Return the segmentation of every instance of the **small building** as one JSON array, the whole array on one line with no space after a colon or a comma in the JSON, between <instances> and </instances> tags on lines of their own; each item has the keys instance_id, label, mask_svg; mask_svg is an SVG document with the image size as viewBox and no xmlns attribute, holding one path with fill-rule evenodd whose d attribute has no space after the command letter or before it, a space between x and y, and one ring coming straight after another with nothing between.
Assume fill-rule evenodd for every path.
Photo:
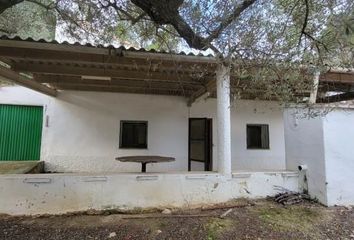
<instances>
[{"instance_id":1,"label":"small building","mask_svg":"<svg viewBox=\"0 0 354 240\"><path fill-rule=\"evenodd\" d=\"M0 76L22 86L8 86L0 88L0 126L2 139L0 145L0 160L44 160L46 174L0 175L0 195L5 197L0 199L0 213L19 214L56 213L94 209L197 205L215 203L239 197L265 197L277 193L277 186L298 192L299 186L298 171L286 153L284 125L284 108L277 102L256 100L244 98L231 105L230 98L230 76L223 66L212 56L187 55L183 53L168 53L131 49L40 41L26 39L2 37L0 41ZM140 164L115 161L115 157L130 156L146 156L159 155L174 158L172 162L148 164L146 173L140 173Z\"/></svg>"}]
</instances>

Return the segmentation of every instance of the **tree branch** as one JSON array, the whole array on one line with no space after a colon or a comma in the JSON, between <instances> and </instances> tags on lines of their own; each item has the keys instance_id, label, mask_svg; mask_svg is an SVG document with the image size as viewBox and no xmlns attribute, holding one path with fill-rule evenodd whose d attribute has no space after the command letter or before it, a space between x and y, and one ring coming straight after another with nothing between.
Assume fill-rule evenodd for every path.
<instances>
[{"instance_id":1,"label":"tree branch","mask_svg":"<svg viewBox=\"0 0 354 240\"><path fill-rule=\"evenodd\" d=\"M132 15L127 11L118 5L117 1L110 2L112 1L105 1L105 4L104 4L100 2L101 7L105 8L110 7L111 7L117 12L118 16L120 12L121 13L124 15L131 21L132 25L134 25L141 20L146 16L146 13L144 12L140 14L138 15L140 16L135 17Z\"/></svg>"},{"instance_id":2,"label":"tree branch","mask_svg":"<svg viewBox=\"0 0 354 240\"><path fill-rule=\"evenodd\" d=\"M321 55L321 51L320 46L321 44L325 50L326 51L328 52L329 51L327 47L323 42L319 40L314 37L308 32L306 30L308 23L309 16L310 10L309 2L308 0L304 0L305 4L305 15L304 20L300 34L299 41L298 45L300 46L303 35L304 36L314 42L316 48L320 56ZM322 61L321 57L320 60Z\"/></svg>"},{"instance_id":3,"label":"tree branch","mask_svg":"<svg viewBox=\"0 0 354 240\"><path fill-rule=\"evenodd\" d=\"M41 7L47 10L51 10L57 7L56 6L56 5L52 3L51 3L47 5L39 1L33 0L25 0L28 2L32 2L30 3L36 4Z\"/></svg>"},{"instance_id":4,"label":"tree branch","mask_svg":"<svg viewBox=\"0 0 354 240\"><path fill-rule=\"evenodd\" d=\"M219 36L225 28L226 28L236 19L240 16L243 11L253 4L256 0L246 0L241 3L242 4L237 5L232 13L222 21L218 27L213 31L211 33L207 38L207 42L210 42L219 37Z\"/></svg>"},{"instance_id":5,"label":"tree branch","mask_svg":"<svg viewBox=\"0 0 354 240\"><path fill-rule=\"evenodd\" d=\"M230 25L233 21L239 17L242 12L257 0L245 0L234 9L233 13L229 16L206 38L203 37L194 32L190 25L183 19L178 10L184 1L182 0L131 0L131 2L143 10L156 24L160 25L169 24L173 26L180 36L187 42L190 47L200 50L205 50L209 48L213 49L216 53L220 53L211 43L214 39L218 37L225 28Z\"/></svg>"},{"instance_id":6,"label":"tree branch","mask_svg":"<svg viewBox=\"0 0 354 240\"><path fill-rule=\"evenodd\" d=\"M300 33L299 42L298 44L300 45L301 44L301 40L303 35L310 35L308 34L307 34L306 30L308 22L309 12L310 11L309 6L308 0L304 0L306 8L305 9L305 15L303 25Z\"/></svg>"},{"instance_id":7,"label":"tree branch","mask_svg":"<svg viewBox=\"0 0 354 240\"><path fill-rule=\"evenodd\" d=\"M6 34L11 34L11 32L10 31L6 29L0 28L0 32L2 32Z\"/></svg>"},{"instance_id":8,"label":"tree branch","mask_svg":"<svg viewBox=\"0 0 354 240\"><path fill-rule=\"evenodd\" d=\"M131 0L131 2L143 10L156 24L161 25L169 24L173 26L181 37L186 40L189 46L198 49L203 50L208 48L207 44L205 43L205 39L195 33L192 29L187 23L180 15L178 11L179 8L183 2L183 0L161 0L163 1L155 0Z\"/></svg>"}]
</instances>

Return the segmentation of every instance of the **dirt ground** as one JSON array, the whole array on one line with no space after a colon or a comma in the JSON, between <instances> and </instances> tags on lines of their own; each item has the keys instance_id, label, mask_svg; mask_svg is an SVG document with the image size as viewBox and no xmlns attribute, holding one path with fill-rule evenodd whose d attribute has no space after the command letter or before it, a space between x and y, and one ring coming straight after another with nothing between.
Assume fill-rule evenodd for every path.
<instances>
[{"instance_id":1,"label":"dirt ground","mask_svg":"<svg viewBox=\"0 0 354 240\"><path fill-rule=\"evenodd\" d=\"M290 206L283 206L268 200L260 200L252 202L238 200L227 204L233 208L227 208L223 205L214 209L172 210L172 214L163 214L159 212L152 213L126 214L112 214L112 212L104 212L99 215L95 212L83 214L74 214L55 216L18 217L0 216L0 239L14 240L19 239L81 239L122 239L126 240L139 239L191 239L195 240L204 239L208 240L221 239L331 239L354 239L354 209L341 207L326 208L318 204L306 203ZM224 217L219 217L226 212L229 213Z\"/></svg>"},{"instance_id":2,"label":"dirt ground","mask_svg":"<svg viewBox=\"0 0 354 240\"><path fill-rule=\"evenodd\" d=\"M37 173L41 171L43 167L43 162L37 161L0 161L0 174L20 174L33 173Z\"/></svg>"}]
</instances>

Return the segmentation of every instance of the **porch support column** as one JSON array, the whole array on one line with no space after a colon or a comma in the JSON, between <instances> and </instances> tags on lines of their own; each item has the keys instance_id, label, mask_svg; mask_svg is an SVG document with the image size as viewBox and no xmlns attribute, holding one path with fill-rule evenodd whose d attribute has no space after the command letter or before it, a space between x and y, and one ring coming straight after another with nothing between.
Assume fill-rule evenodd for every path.
<instances>
[{"instance_id":1,"label":"porch support column","mask_svg":"<svg viewBox=\"0 0 354 240\"><path fill-rule=\"evenodd\" d=\"M312 92L311 90L309 101L310 104L315 104L317 99L318 88L319 84L320 72L319 70L316 70L314 74L313 81Z\"/></svg>"},{"instance_id":2,"label":"porch support column","mask_svg":"<svg viewBox=\"0 0 354 240\"><path fill-rule=\"evenodd\" d=\"M218 171L219 173L228 177L231 177L231 130L230 107L230 67L220 64L216 71L217 102L217 143Z\"/></svg>"}]
</instances>

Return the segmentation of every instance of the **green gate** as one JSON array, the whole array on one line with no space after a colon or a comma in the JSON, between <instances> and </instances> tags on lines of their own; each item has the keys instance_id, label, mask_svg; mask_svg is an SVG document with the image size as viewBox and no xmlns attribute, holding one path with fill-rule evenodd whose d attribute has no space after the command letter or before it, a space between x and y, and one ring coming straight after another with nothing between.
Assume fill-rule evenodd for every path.
<instances>
[{"instance_id":1,"label":"green gate","mask_svg":"<svg viewBox=\"0 0 354 240\"><path fill-rule=\"evenodd\" d=\"M43 112L43 108L36 106L1 105L0 106L0 161L12 160L15 161L36 160L40 160L41 138L42 132Z\"/></svg>"}]
</instances>

